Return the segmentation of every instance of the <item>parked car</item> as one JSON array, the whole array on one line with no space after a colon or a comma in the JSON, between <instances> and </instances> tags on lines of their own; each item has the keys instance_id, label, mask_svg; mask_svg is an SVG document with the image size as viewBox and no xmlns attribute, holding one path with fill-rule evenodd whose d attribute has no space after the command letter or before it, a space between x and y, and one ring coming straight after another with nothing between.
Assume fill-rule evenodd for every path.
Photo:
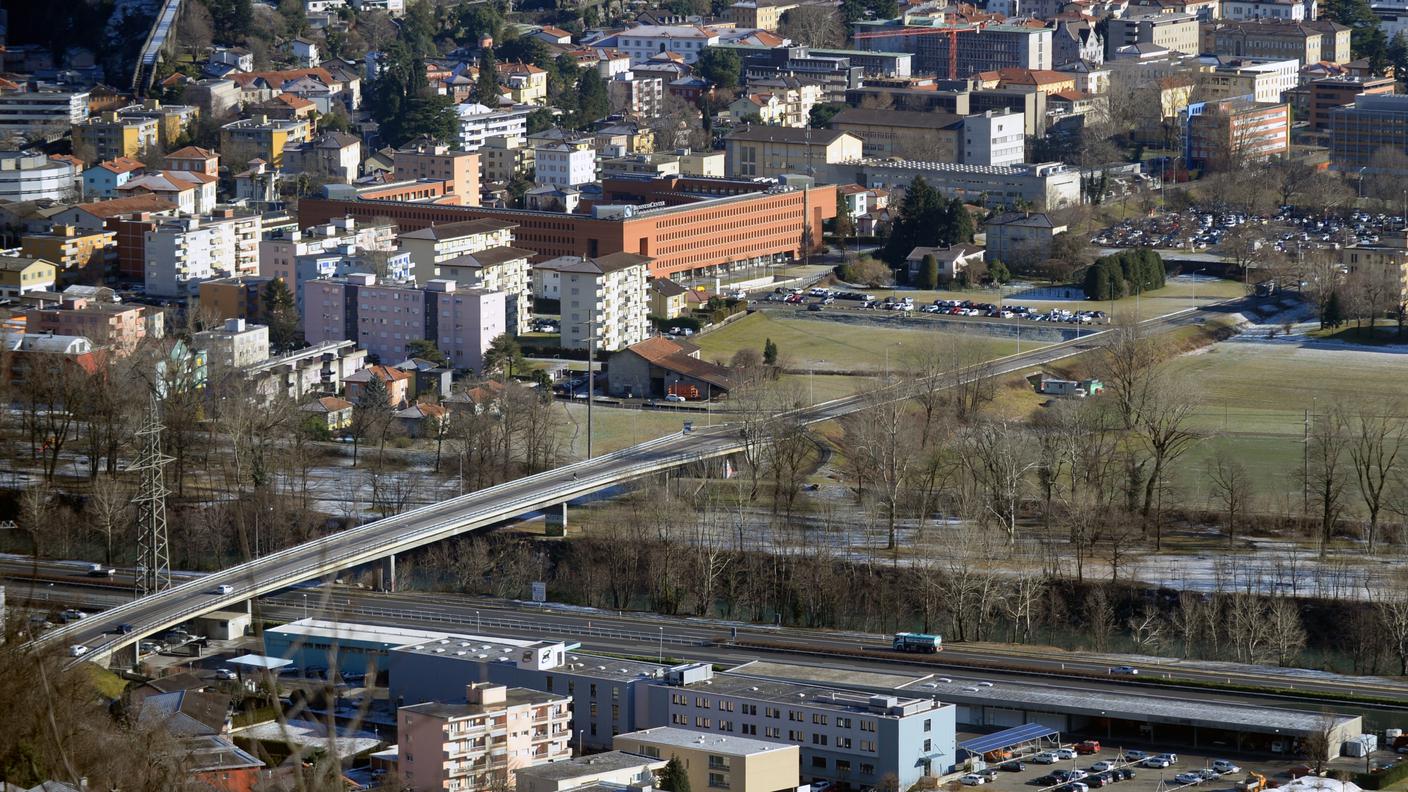
<instances>
[{"instance_id":1,"label":"parked car","mask_svg":"<svg viewBox=\"0 0 1408 792\"><path fill-rule=\"evenodd\" d=\"M233 669L222 668L216 670L215 675L217 680L233 680L237 678L237 674Z\"/></svg>"},{"instance_id":2,"label":"parked car","mask_svg":"<svg viewBox=\"0 0 1408 792\"><path fill-rule=\"evenodd\" d=\"M1241 773L1241 768L1231 761L1219 759L1212 763L1211 768L1221 774Z\"/></svg>"},{"instance_id":3,"label":"parked car","mask_svg":"<svg viewBox=\"0 0 1408 792\"><path fill-rule=\"evenodd\" d=\"M832 788L832 783L827 780L821 779L811 782L810 786L811 792L826 792Z\"/></svg>"},{"instance_id":4,"label":"parked car","mask_svg":"<svg viewBox=\"0 0 1408 792\"><path fill-rule=\"evenodd\" d=\"M1085 781L1090 788L1102 788L1113 781L1107 776L1103 774L1096 774L1098 775L1089 776Z\"/></svg>"},{"instance_id":5,"label":"parked car","mask_svg":"<svg viewBox=\"0 0 1408 792\"><path fill-rule=\"evenodd\" d=\"M1205 780L1199 773L1190 771L1177 774L1173 779L1178 783L1187 785L1192 784L1200 784Z\"/></svg>"},{"instance_id":6,"label":"parked car","mask_svg":"<svg viewBox=\"0 0 1408 792\"><path fill-rule=\"evenodd\" d=\"M1133 779L1136 774L1132 768L1128 767L1124 767L1112 772L1117 772L1120 780L1126 780Z\"/></svg>"},{"instance_id":7,"label":"parked car","mask_svg":"<svg viewBox=\"0 0 1408 792\"><path fill-rule=\"evenodd\" d=\"M671 393L665 395L664 400L668 402L673 402L677 403L686 401L685 397L675 393Z\"/></svg>"},{"instance_id":8,"label":"parked car","mask_svg":"<svg viewBox=\"0 0 1408 792\"><path fill-rule=\"evenodd\" d=\"M1008 761L998 766L1001 770L1008 772L1021 772L1025 770L1025 766L1023 762L1019 760L1014 760Z\"/></svg>"},{"instance_id":9,"label":"parked car","mask_svg":"<svg viewBox=\"0 0 1408 792\"><path fill-rule=\"evenodd\" d=\"M1054 764L1058 759L1057 755L1052 752L1042 752L1031 757L1031 761L1036 764Z\"/></svg>"},{"instance_id":10,"label":"parked car","mask_svg":"<svg viewBox=\"0 0 1408 792\"><path fill-rule=\"evenodd\" d=\"M1101 743L1097 740L1087 740L1076 744L1074 747L1075 753L1085 755L1098 753L1101 749Z\"/></svg>"},{"instance_id":11,"label":"parked car","mask_svg":"<svg viewBox=\"0 0 1408 792\"><path fill-rule=\"evenodd\" d=\"M1162 756L1151 756L1144 759L1140 764L1144 767L1154 769L1162 769L1170 767L1172 763L1166 758Z\"/></svg>"},{"instance_id":12,"label":"parked car","mask_svg":"<svg viewBox=\"0 0 1408 792\"><path fill-rule=\"evenodd\" d=\"M1054 752L1057 758L1061 760L1071 760L1076 758L1076 753L1073 748L1063 747L1055 750Z\"/></svg>"},{"instance_id":13,"label":"parked car","mask_svg":"<svg viewBox=\"0 0 1408 792\"><path fill-rule=\"evenodd\" d=\"M971 773L965 775L960 778L961 783L967 786L977 786L985 783L985 779L981 776L975 773Z\"/></svg>"},{"instance_id":14,"label":"parked car","mask_svg":"<svg viewBox=\"0 0 1408 792\"><path fill-rule=\"evenodd\" d=\"M1215 780L1220 777L1221 774L1211 768L1204 768L1196 771L1201 778L1206 781Z\"/></svg>"},{"instance_id":15,"label":"parked car","mask_svg":"<svg viewBox=\"0 0 1408 792\"><path fill-rule=\"evenodd\" d=\"M1138 762L1143 760L1148 757L1148 753L1138 750L1129 750L1124 752L1122 758L1128 762Z\"/></svg>"},{"instance_id":16,"label":"parked car","mask_svg":"<svg viewBox=\"0 0 1408 792\"><path fill-rule=\"evenodd\" d=\"M1103 760L1091 764L1090 772L1101 773L1114 769L1115 765L1113 761Z\"/></svg>"},{"instance_id":17,"label":"parked car","mask_svg":"<svg viewBox=\"0 0 1408 792\"><path fill-rule=\"evenodd\" d=\"M1166 760L1172 765L1178 763L1178 758L1177 754L1171 753L1162 753L1157 756Z\"/></svg>"},{"instance_id":18,"label":"parked car","mask_svg":"<svg viewBox=\"0 0 1408 792\"><path fill-rule=\"evenodd\" d=\"M978 772L978 775L982 776L982 777L986 783L992 783L996 781L998 777L998 773L996 769L988 768Z\"/></svg>"}]
</instances>

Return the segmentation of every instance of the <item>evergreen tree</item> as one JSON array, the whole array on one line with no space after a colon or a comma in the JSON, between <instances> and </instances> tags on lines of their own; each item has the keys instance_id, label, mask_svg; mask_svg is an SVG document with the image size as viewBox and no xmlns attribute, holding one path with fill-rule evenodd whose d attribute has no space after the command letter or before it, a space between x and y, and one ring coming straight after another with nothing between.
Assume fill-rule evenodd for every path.
<instances>
[{"instance_id":1,"label":"evergreen tree","mask_svg":"<svg viewBox=\"0 0 1408 792\"><path fill-rule=\"evenodd\" d=\"M1408 41L1403 32L1399 32L1389 44L1386 50L1386 58L1388 63L1394 70L1395 75L1401 80L1408 76Z\"/></svg>"},{"instance_id":2,"label":"evergreen tree","mask_svg":"<svg viewBox=\"0 0 1408 792\"><path fill-rule=\"evenodd\" d=\"M606 85L595 69L588 69L583 71L578 83L578 95L577 128L584 129L610 114L610 103Z\"/></svg>"},{"instance_id":3,"label":"evergreen tree","mask_svg":"<svg viewBox=\"0 0 1408 792\"><path fill-rule=\"evenodd\" d=\"M1331 293L1324 306L1321 316L1321 328L1339 328L1345 321L1342 299L1339 291L1335 290Z\"/></svg>"},{"instance_id":4,"label":"evergreen tree","mask_svg":"<svg viewBox=\"0 0 1408 792\"><path fill-rule=\"evenodd\" d=\"M939 284L939 266L936 257L930 253L923 256L916 285L919 289L930 290L936 289Z\"/></svg>"},{"instance_id":5,"label":"evergreen tree","mask_svg":"<svg viewBox=\"0 0 1408 792\"><path fill-rule=\"evenodd\" d=\"M833 221L833 232L837 238L843 241L855 233L855 225L849 209L849 205L838 189L836 215Z\"/></svg>"},{"instance_id":6,"label":"evergreen tree","mask_svg":"<svg viewBox=\"0 0 1408 792\"><path fill-rule=\"evenodd\" d=\"M482 375L487 377L501 374L506 377L510 377L526 366L526 359L518 342L511 336L506 333L494 337L484 354Z\"/></svg>"},{"instance_id":7,"label":"evergreen tree","mask_svg":"<svg viewBox=\"0 0 1408 792\"><path fill-rule=\"evenodd\" d=\"M989 277L996 283L1001 284L1007 283L1011 278L1011 274L1009 269L1004 262L1000 260L995 260L989 265L988 272Z\"/></svg>"},{"instance_id":8,"label":"evergreen tree","mask_svg":"<svg viewBox=\"0 0 1408 792\"><path fill-rule=\"evenodd\" d=\"M280 353L289 351L302 343L301 321L293 294L281 278L274 278L264 288L261 297L261 313L260 318L269 328L270 344L273 350Z\"/></svg>"},{"instance_id":9,"label":"evergreen tree","mask_svg":"<svg viewBox=\"0 0 1408 792\"><path fill-rule=\"evenodd\" d=\"M953 220L952 226L953 231L946 244L972 243L975 232L975 226L972 216L961 199L955 197L950 203L949 207Z\"/></svg>"},{"instance_id":10,"label":"evergreen tree","mask_svg":"<svg viewBox=\"0 0 1408 792\"><path fill-rule=\"evenodd\" d=\"M493 48L484 48L481 53L478 66L479 70L476 89L479 102L491 108L499 107L500 85L495 56Z\"/></svg>"},{"instance_id":11,"label":"evergreen tree","mask_svg":"<svg viewBox=\"0 0 1408 792\"><path fill-rule=\"evenodd\" d=\"M919 176L908 187L900 207L899 216L894 222L881 255L892 267L899 267L914 248L920 246L933 246L939 243L940 231L949 224L945 222L947 213L943 198Z\"/></svg>"},{"instance_id":12,"label":"evergreen tree","mask_svg":"<svg viewBox=\"0 0 1408 792\"><path fill-rule=\"evenodd\" d=\"M677 757L672 756L660 774L660 788L666 792L690 792L690 785L687 771Z\"/></svg>"},{"instance_id":13,"label":"evergreen tree","mask_svg":"<svg viewBox=\"0 0 1408 792\"><path fill-rule=\"evenodd\" d=\"M776 366L778 357L778 348L771 338L766 338L763 353L763 363L769 366Z\"/></svg>"},{"instance_id":14,"label":"evergreen tree","mask_svg":"<svg viewBox=\"0 0 1408 792\"><path fill-rule=\"evenodd\" d=\"M699 56L695 68L698 74L721 90L730 91L739 86L742 69L742 63L739 55L734 50L709 47Z\"/></svg>"}]
</instances>

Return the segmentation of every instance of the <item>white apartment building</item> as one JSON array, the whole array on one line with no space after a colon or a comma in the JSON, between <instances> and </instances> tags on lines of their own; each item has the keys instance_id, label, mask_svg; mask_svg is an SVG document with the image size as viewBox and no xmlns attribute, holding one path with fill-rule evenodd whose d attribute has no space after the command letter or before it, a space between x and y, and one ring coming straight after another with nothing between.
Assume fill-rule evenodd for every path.
<instances>
[{"instance_id":1,"label":"white apartment building","mask_svg":"<svg viewBox=\"0 0 1408 792\"><path fill-rule=\"evenodd\" d=\"M591 148L572 147L563 143L537 147L534 151L535 165L535 183L541 186L550 185L561 187L576 187L596 181L597 162L596 151Z\"/></svg>"},{"instance_id":2,"label":"white apartment building","mask_svg":"<svg viewBox=\"0 0 1408 792\"><path fill-rule=\"evenodd\" d=\"M242 370L263 362L269 359L269 329L267 325L250 324L241 318L229 318L222 328L196 332L193 337L193 347L207 352L207 364L230 370Z\"/></svg>"},{"instance_id":3,"label":"white apartment building","mask_svg":"<svg viewBox=\"0 0 1408 792\"><path fill-rule=\"evenodd\" d=\"M217 278L258 274L257 244L260 234L261 220L259 216L235 217L231 214L226 216L215 216L163 219L155 229L144 233L144 279L147 292L150 296L184 298L196 294L201 282Z\"/></svg>"},{"instance_id":4,"label":"white apartment building","mask_svg":"<svg viewBox=\"0 0 1408 792\"><path fill-rule=\"evenodd\" d=\"M1281 103L1283 93L1298 86L1300 65L1297 59L1282 60L1253 58L1229 58L1211 72L1197 73L1202 98L1215 99L1250 95L1258 103Z\"/></svg>"},{"instance_id":5,"label":"white apartment building","mask_svg":"<svg viewBox=\"0 0 1408 792\"><path fill-rule=\"evenodd\" d=\"M342 393L345 378L366 367L368 353L352 341L341 340L315 344L277 358L270 358L251 367L246 374L255 384L256 391L268 402L279 398L301 399L311 392Z\"/></svg>"},{"instance_id":6,"label":"white apartment building","mask_svg":"<svg viewBox=\"0 0 1408 792\"><path fill-rule=\"evenodd\" d=\"M72 126L84 123L89 117L89 92L28 91L0 95L0 137L10 134L25 135L42 132L51 134L55 139L69 131Z\"/></svg>"},{"instance_id":7,"label":"white apartment building","mask_svg":"<svg viewBox=\"0 0 1408 792\"><path fill-rule=\"evenodd\" d=\"M581 256L562 256L533 266L534 296L551 299L554 294L560 303L561 329L561 346L565 349L588 349L589 337L596 336L596 349L614 351L645 340L648 334L648 257L630 253L620 252L592 258Z\"/></svg>"},{"instance_id":8,"label":"white apartment building","mask_svg":"<svg viewBox=\"0 0 1408 792\"><path fill-rule=\"evenodd\" d=\"M62 159L51 159L41 153L19 152L0 152L0 201L29 201L45 199L64 201L76 198L79 191L77 187L78 171L72 162Z\"/></svg>"},{"instance_id":9,"label":"white apartment building","mask_svg":"<svg viewBox=\"0 0 1408 792\"><path fill-rule=\"evenodd\" d=\"M1008 166L1022 163L1025 158L1025 117L1021 112L1001 111L987 111L981 114L966 117L963 121L963 141L961 159L963 164L990 166Z\"/></svg>"},{"instance_id":10,"label":"white apartment building","mask_svg":"<svg viewBox=\"0 0 1408 792\"><path fill-rule=\"evenodd\" d=\"M658 77L635 77L627 72L611 77L607 83L609 101L613 111L649 118L657 117L662 111L664 99L664 81Z\"/></svg>"},{"instance_id":11,"label":"white apartment building","mask_svg":"<svg viewBox=\"0 0 1408 792\"><path fill-rule=\"evenodd\" d=\"M1235 21L1260 18L1265 18L1289 21L1312 21L1316 19L1318 10L1316 0L1222 0L1220 18Z\"/></svg>"},{"instance_id":12,"label":"white apartment building","mask_svg":"<svg viewBox=\"0 0 1408 792\"><path fill-rule=\"evenodd\" d=\"M505 327L511 334L518 335L529 332L532 312L532 283L529 262L534 252L505 246L500 246L462 255L440 262L437 268L438 277L450 279L462 286L505 293Z\"/></svg>"},{"instance_id":13,"label":"white apartment building","mask_svg":"<svg viewBox=\"0 0 1408 792\"><path fill-rule=\"evenodd\" d=\"M534 108L526 105L503 109L492 109L482 104L467 102L455 106L459 117L460 136L458 149L465 151L477 151L489 137L500 136L510 139L523 140L527 134L527 117Z\"/></svg>"},{"instance_id":14,"label":"white apartment building","mask_svg":"<svg viewBox=\"0 0 1408 792\"><path fill-rule=\"evenodd\" d=\"M396 226L389 224L358 225L352 217L344 217L321 225L299 230L282 231L258 242L259 275L263 277L280 278L294 290L297 301L301 307L303 283L313 278L335 274L335 260L374 251L390 253L394 247Z\"/></svg>"},{"instance_id":15,"label":"white apartment building","mask_svg":"<svg viewBox=\"0 0 1408 792\"><path fill-rule=\"evenodd\" d=\"M679 54L687 63L694 64L706 48L718 44L720 40L719 33L693 25L641 25L620 33L598 44L598 46L614 47L625 52L633 65L644 63L661 52Z\"/></svg>"},{"instance_id":16,"label":"white apartment building","mask_svg":"<svg viewBox=\"0 0 1408 792\"><path fill-rule=\"evenodd\" d=\"M428 702L398 709L398 767L404 784L415 792L469 791L496 788L513 788L515 770L571 758L571 701L570 697L486 683L469 683L464 700L459 703Z\"/></svg>"},{"instance_id":17,"label":"white apartment building","mask_svg":"<svg viewBox=\"0 0 1408 792\"><path fill-rule=\"evenodd\" d=\"M398 239L398 248L411 256L413 279L424 284L442 275L439 268L443 263L462 256L511 245L513 241L512 231L517 224L485 218L466 221L440 224L401 234Z\"/></svg>"},{"instance_id":18,"label":"white apartment building","mask_svg":"<svg viewBox=\"0 0 1408 792\"><path fill-rule=\"evenodd\" d=\"M383 11L392 16L399 16L405 13L405 0L350 0L351 4L356 11L375 10Z\"/></svg>"}]
</instances>

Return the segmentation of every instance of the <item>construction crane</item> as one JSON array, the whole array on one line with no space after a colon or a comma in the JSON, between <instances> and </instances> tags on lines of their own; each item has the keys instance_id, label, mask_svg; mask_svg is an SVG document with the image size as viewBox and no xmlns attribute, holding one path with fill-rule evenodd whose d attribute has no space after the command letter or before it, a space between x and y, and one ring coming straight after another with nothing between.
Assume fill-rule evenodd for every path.
<instances>
[{"instance_id":1,"label":"construction crane","mask_svg":"<svg viewBox=\"0 0 1408 792\"><path fill-rule=\"evenodd\" d=\"M971 27L961 27L946 25L942 27L915 28L911 27L893 31L856 33L852 35L855 40L881 38L938 35L947 35L949 39L948 56L948 79L957 79L957 38L959 33L968 32L977 33L981 29L975 26Z\"/></svg>"}]
</instances>

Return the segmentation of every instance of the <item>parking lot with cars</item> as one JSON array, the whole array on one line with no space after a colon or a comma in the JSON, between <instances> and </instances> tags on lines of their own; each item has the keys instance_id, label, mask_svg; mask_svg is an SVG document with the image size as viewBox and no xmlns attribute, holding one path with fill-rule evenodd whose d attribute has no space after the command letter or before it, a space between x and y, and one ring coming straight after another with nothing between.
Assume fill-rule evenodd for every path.
<instances>
[{"instance_id":1,"label":"parking lot with cars","mask_svg":"<svg viewBox=\"0 0 1408 792\"><path fill-rule=\"evenodd\" d=\"M1092 237L1092 244L1109 247L1128 247L1147 246L1166 249L1207 249L1218 246L1233 229L1248 225L1254 225L1271 246L1279 251L1378 243L1381 234L1402 227L1398 215L1357 211L1344 216L1327 216L1299 214L1287 208L1273 215L1259 216L1233 212L1215 212L1192 210L1124 221L1099 232Z\"/></svg>"},{"instance_id":2,"label":"parking lot with cars","mask_svg":"<svg viewBox=\"0 0 1408 792\"><path fill-rule=\"evenodd\" d=\"M1106 787L1116 787L1122 792L1167 792L1180 789L1202 792L1256 792L1290 780L1292 771L1304 764L1302 760L1290 757L1269 759L1166 752L1154 746L1103 745L1095 740L1045 750L1011 754L1010 758L990 754L985 769L957 777L958 784L1008 792L1083 792ZM1363 760L1338 759L1332 766L1363 770Z\"/></svg>"},{"instance_id":3,"label":"parking lot with cars","mask_svg":"<svg viewBox=\"0 0 1408 792\"><path fill-rule=\"evenodd\" d=\"M793 306L815 312L831 309L840 309L899 312L908 314L917 313L943 318L958 317L1089 325L1108 323L1108 315L1102 310L1082 310L1074 311L1062 308L1043 310L1020 304L997 304L966 300L937 299L930 303L919 303L912 297L889 296L883 299L861 292L815 287L805 290L780 287L763 298L762 304Z\"/></svg>"}]
</instances>

